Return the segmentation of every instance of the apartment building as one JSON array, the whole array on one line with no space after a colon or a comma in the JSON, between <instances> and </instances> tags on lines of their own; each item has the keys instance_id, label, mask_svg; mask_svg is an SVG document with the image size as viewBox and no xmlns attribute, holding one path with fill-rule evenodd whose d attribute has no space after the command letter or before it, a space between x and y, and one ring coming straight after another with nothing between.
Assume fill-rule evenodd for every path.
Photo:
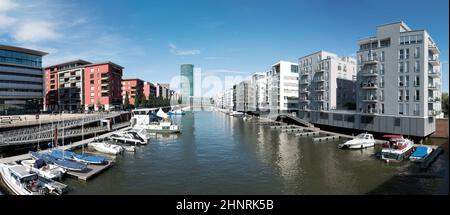
<instances>
[{"instance_id":1,"label":"apartment building","mask_svg":"<svg viewBox=\"0 0 450 215\"><path fill-rule=\"evenodd\" d=\"M252 102L251 103L251 109L258 112L263 111L263 112L268 110L268 104L266 98L266 77L265 73L255 73L252 77L251 82L252 86L253 94L251 98Z\"/></svg>"},{"instance_id":2,"label":"apartment building","mask_svg":"<svg viewBox=\"0 0 450 215\"><path fill-rule=\"evenodd\" d=\"M134 105L136 104L136 99L139 98L143 99L144 97L144 81L143 81L139 79L125 79L123 80L122 81L122 101L125 102L126 95L127 97L128 95L129 104Z\"/></svg>"},{"instance_id":3,"label":"apartment building","mask_svg":"<svg viewBox=\"0 0 450 215\"><path fill-rule=\"evenodd\" d=\"M156 97L156 86L153 84L149 82L144 82L143 89L143 93L146 98L146 99L150 99L152 97Z\"/></svg>"},{"instance_id":4,"label":"apartment building","mask_svg":"<svg viewBox=\"0 0 450 215\"><path fill-rule=\"evenodd\" d=\"M17 47L4 45L0 45L0 115L5 115L31 113L38 113L42 108L44 92L43 93L44 87L42 63L42 57L48 54L45 52Z\"/></svg>"},{"instance_id":5,"label":"apartment building","mask_svg":"<svg viewBox=\"0 0 450 215\"><path fill-rule=\"evenodd\" d=\"M349 57L344 57L340 58L336 54L324 51L320 51L315 53L299 58L299 68L300 72L299 77L299 107L300 111L326 111L340 109L345 109L351 103L355 103L355 91L353 85L355 85L356 79L356 60Z\"/></svg>"},{"instance_id":6,"label":"apartment building","mask_svg":"<svg viewBox=\"0 0 450 215\"><path fill-rule=\"evenodd\" d=\"M274 64L273 64L270 71L266 73L266 78L267 100L269 104L270 111L273 113L290 113L298 111L298 98L299 94L298 89L299 82L298 79L299 75L298 72L299 66L295 63L284 61L280 61Z\"/></svg>"},{"instance_id":7,"label":"apartment building","mask_svg":"<svg viewBox=\"0 0 450 215\"><path fill-rule=\"evenodd\" d=\"M252 96L253 93L251 81L249 80L245 80L236 85L236 111L243 112L254 111L251 106L253 105L252 101L251 101L253 97Z\"/></svg>"},{"instance_id":8,"label":"apartment building","mask_svg":"<svg viewBox=\"0 0 450 215\"><path fill-rule=\"evenodd\" d=\"M439 50L435 42L426 30L413 30L403 22L398 22L377 26L376 36L362 39L358 41L359 49L357 53L356 111L337 111L311 112L299 116L315 124L346 128L382 134L389 133L394 133L411 136L424 137L432 134L435 130L435 118L441 114L441 104L440 100L441 92L441 64L439 60Z\"/></svg>"},{"instance_id":9,"label":"apartment building","mask_svg":"<svg viewBox=\"0 0 450 215\"><path fill-rule=\"evenodd\" d=\"M98 110L103 107L106 110L110 110L116 108L122 107L122 90L121 83L122 81L123 67L112 62L102 62L100 63L85 65L84 74L85 80L84 89L85 105L85 110L91 109Z\"/></svg>"},{"instance_id":10,"label":"apartment building","mask_svg":"<svg viewBox=\"0 0 450 215\"><path fill-rule=\"evenodd\" d=\"M45 82L44 93L45 93L44 100L44 110L52 112L67 111L78 111L84 109L84 67L92 63L84 60L79 59L72 61L66 62L50 66L45 68L44 77Z\"/></svg>"}]
</instances>

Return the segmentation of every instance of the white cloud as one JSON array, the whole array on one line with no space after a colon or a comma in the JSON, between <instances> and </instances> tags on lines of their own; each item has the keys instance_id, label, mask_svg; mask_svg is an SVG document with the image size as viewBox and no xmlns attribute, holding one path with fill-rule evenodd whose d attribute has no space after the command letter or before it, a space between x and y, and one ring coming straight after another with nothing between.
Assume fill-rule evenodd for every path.
<instances>
[{"instance_id":1,"label":"white cloud","mask_svg":"<svg viewBox=\"0 0 450 215\"><path fill-rule=\"evenodd\" d=\"M5 14L1 14L0 12L0 30L1 28L5 28L9 27L15 23L18 20L13 17L8 16Z\"/></svg>"},{"instance_id":2,"label":"white cloud","mask_svg":"<svg viewBox=\"0 0 450 215\"><path fill-rule=\"evenodd\" d=\"M37 42L57 39L61 37L61 34L56 31L55 28L55 24L51 22L47 21L33 21L29 20L22 23L18 28L13 34L14 38L19 42Z\"/></svg>"},{"instance_id":3,"label":"white cloud","mask_svg":"<svg viewBox=\"0 0 450 215\"><path fill-rule=\"evenodd\" d=\"M188 50L182 50L178 49L176 45L172 43L169 43L169 48L171 53L178 56L196 55L197 55L201 53L200 50L196 49Z\"/></svg>"},{"instance_id":4,"label":"white cloud","mask_svg":"<svg viewBox=\"0 0 450 215\"><path fill-rule=\"evenodd\" d=\"M10 0L0 0L0 12L4 11L8 11L13 9L17 7L17 3Z\"/></svg>"}]
</instances>

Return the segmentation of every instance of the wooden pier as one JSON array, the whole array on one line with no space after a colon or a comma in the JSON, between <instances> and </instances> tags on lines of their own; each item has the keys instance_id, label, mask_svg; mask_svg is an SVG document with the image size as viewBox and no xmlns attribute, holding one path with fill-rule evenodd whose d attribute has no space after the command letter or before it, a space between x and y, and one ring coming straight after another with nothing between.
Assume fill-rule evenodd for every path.
<instances>
[{"instance_id":1,"label":"wooden pier","mask_svg":"<svg viewBox=\"0 0 450 215\"><path fill-rule=\"evenodd\" d=\"M340 139L340 136L338 135L332 135L334 136L329 136L321 137L313 138L313 142L318 142L327 141L336 140Z\"/></svg>"},{"instance_id":2,"label":"wooden pier","mask_svg":"<svg viewBox=\"0 0 450 215\"><path fill-rule=\"evenodd\" d=\"M279 126L270 126L271 129L286 129L297 128L301 128L300 126L294 125L283 125Z\"/></svg>"},{"instance_id":3,"label":"wooden pier","mask_svg":"<svg viewBox=\"0 0 450 215\"><path fill-rule=\"evenodd\" d=\"M67 171L67 173L66 174L73 177L77 177L78 179L86 181L97 175L107 169L113 166L114 162L112 161L107 161L107 163L102 165L91 165L93 164L88 165L88 170L85 172Z\"/></svg>"}]
</instances>

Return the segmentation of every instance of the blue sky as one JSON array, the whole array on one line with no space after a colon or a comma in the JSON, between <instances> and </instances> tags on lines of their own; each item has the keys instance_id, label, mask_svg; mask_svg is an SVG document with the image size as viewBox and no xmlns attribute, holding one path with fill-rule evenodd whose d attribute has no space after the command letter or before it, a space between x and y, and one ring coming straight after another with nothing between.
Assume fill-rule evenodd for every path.
<instances>
[{"instance_id":1,"label":"blue sky","mask_svg":"<svg viewBox=\"0 0 450 215\"><path fill-rule=\"evenodd\" d=\"M426 29L440 47L443 66L443 90L448 91L448 78L449 34L448 23L449 13L447 0L428 0L425 7L423 1L347 0L335 1L316 0L312 1L276 1L236 0L148 1L78 0L74 1L66 0L0 0L0 43L38 49L51 53L43 59L46 66L68 60L81 58L90 61L99 61L110 60L125 67L125 78L138 78L153 82L168 82L179 73L180 63L191 63L202 69L203 75L232 76L246 76L256 72L263 72L268 70L272 64L280 60L297 61L298 57L320 50L327 50L342 56L354 56L358 47L356 41L360 38L375 35L376 25L403 20L413 29Z\"/></svg>"}]
</instances>

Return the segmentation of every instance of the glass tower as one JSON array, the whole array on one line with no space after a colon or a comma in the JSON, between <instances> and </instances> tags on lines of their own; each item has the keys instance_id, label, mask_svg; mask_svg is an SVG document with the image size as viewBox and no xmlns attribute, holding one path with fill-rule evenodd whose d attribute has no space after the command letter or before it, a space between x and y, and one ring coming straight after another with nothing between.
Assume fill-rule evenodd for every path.
<instances>
[{"instance_id":1,"label":"glass tower","mask_svg":"<svg viewBox=\"0 0 450 215\"><path fill-rule=\"evenodd\" d=\"M184 104L188 103L189 99L189 98L193 96L193 88L194 90L193 84L194 86L193 79L193 75L194 65L192 64L182 64L180 68L180 74L181 78L180 82L181 96L183 105Z\"/></svg>"}]
</instances>

